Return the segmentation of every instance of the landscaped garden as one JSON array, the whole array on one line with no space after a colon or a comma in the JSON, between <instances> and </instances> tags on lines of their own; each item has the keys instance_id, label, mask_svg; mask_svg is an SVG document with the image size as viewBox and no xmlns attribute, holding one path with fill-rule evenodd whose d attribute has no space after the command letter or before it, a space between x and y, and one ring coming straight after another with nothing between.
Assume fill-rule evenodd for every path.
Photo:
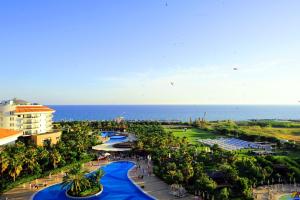
<instances>
[{"instance_id":1,"label":"landscaped garden","mask_svg":"<svg viewBox=\"0 0 300 200\"><path fill-rule=\"evenodd\" d=\"M211 148L212 152L202 151L198 149L203 145L195 143L193 146L185 136L179 137L175 134L184 134L184 126L179 126L183 131L175 133L163 127L158 123L148 124L138 123L129 125L129 130L137 135L138 139L137 148L138 152L144 151L152 155L152 159L154 164L154 170L155 174L169 184L179 184L184 186L190 193L199 195L206 199L252 199L252 188L257 186L278 183L292 183L300 181L300 164L298 160L288 155L284 156L254 156L246 152L225 151L220 149L216 146ZM214 130L206 124L204 129L202 126L201 129L227 137L248 137L253 139L252 136L244 135L234 129L230 129L232 122L227 122ZM191 130L190 135L202 134L197 131ZM254 140L266 139L265 137L254 137ZM266 138L272 142L273 138Z\"/></svg>"},{"instance_id":2,"label":"landscaped garden","mask_svg":"<svg viewBox=\"0 0 300 200\"><path fill-rule=\"evenodd\" d=\"M261 185L277 183L300 183L299 143L289 142L282 145L278 138L271 135L256 135L241 129L247 126L258 126L251 124L239 124L231 121L215 122L205 122L190 124L171 124L164 126L157 122L127 122L122 125L107 121L105 122L63 122L58 125L64 130L60 142L56 145L39 147L19 141L16 145L7 146L1 154L1 192L5 191L19 184L60 171L68 172L64 180L69 196L88 196L100 192L102 187L98 181L100 177L91 180L85 176L83 171L72 168L79 162L86 162L97 157L90 151L92 146L98 144L99 130L116 130L121 127L125 127L137 137L133 153L141 155L151 155L154 166L153 170L156 175L168 184L179 184L192 194L200 195L205 199L230 199L252 199L252 188ZM197 139L215 138L216 137L234 137L252 141L267 141L277 143L279 147L278 151L282 155L252 156L249 151L225 151L216 146L210 147L211 151L207 151L204 145L197 143ZM60 185L57 190L63 192Z\"/></svg>"}]
</instances>

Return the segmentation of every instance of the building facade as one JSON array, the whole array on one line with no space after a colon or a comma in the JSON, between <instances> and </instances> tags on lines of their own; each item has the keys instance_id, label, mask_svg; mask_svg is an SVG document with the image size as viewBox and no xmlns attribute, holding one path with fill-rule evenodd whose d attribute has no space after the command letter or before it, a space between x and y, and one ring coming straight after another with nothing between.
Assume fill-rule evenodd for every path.
<instances>
[{"instance_id":1,"label":"building facade","mask_svg":"<svg viewBox=\"0 0 300 200\"><path fill-rule=\"evenodd\" d=\"M0 128L10 129L11 130L22 131L24 136L30 136L35 143L39 145L44 143L43 141L41 142L42 139L49 140L50 139L51 144L55 144L58 140L58 134L60 138L61 132L53 130L52 121L53 123L53 113L56 111L48 107L38 104L26 102L27 101L16 99L4 101L0 102ZM43 135L47 135L46 139Z\"/></svg>"},{"instance_id":2,"label":"building facade","mask_svg":"<svg viewBox=\"0 0 300 200\"><path fill-rule=\"evenodd\" d=\"M49 132L52 130L52 119L54 110L42 105L35 104L31 104L22 100L12 99L14 100L3 101L0 105L0 127L3 128L15 130L22 130L24 135L31 135Z\"/></svg>"}]
</instances>

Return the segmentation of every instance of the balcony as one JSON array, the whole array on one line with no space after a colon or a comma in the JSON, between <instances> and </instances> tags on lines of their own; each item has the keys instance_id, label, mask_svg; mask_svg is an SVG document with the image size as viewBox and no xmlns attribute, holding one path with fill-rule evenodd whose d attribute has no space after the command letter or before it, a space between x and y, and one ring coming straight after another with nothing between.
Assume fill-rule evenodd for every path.
<instances>
[{"instance_id":1,"label":"balcony","mask_svg":"<svg viewBox=\"0 0 300 200\"><path fill-rule=\"evenodd\" d=\"M38 120L30 119L32 120L28 119L27 120L23 120L23 124L35 124L40 122Z\"/></svg>"},{"instance_id":2,"label":"balcony","mask_svg":"<svg viewBox=\"0 0 300 200\"><path fill-rule=\"evenodd\" d=\"M23 129L26 130L39 129L40 127L39 126L35 126L27 125L24 124Z\"/></svg>"},{"instance_id":3,"label":"balcony","mask_svg":"<svg viewBox=\"0 0 300 200\"><path fill-rule=\"evenodd\" d=\"M24 116L23 118L25 119L38 118L40 117L38 116Z\"/></svg>"}]
</instances>

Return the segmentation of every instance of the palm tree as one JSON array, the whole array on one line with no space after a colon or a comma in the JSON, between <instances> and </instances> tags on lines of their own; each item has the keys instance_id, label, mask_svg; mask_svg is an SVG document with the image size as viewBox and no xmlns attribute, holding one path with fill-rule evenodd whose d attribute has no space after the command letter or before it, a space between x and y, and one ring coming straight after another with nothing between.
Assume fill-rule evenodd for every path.
<instances>
[{"instance_id":1,"label":"palm tree","mask_svg":"<svg viewBox=\"0 0 300 200\"><path fill-rule=\"evenodd\" d=\"M9 161L9 165L8 174L12 177L14 182L15 182L16 177L18 177L23 169L23 161L20 157L16 156L17 157L12 157Z\"/></svg>"},{"instance_id":2,"label":"palm tree","mask_svg":"<svg viewBox=\"0 0 300 200\"><path fill-rule=\"evenodd\" d=\"M100 181L101 179L104 175L104 171L101 169L96 170L93 174L92 174L90 178L91 182L91 183L93 186L97 186L99 187L101 186Z\"/></svg>"},{"instance_id":3,"label":"palm tree","mask_svg":"<svg viewBox=\"0 0 300 200\"><path fill-rule=\"evenodd\" d=\"M0 170L2 174L7 168L8 170L9 164L9 156L7 152L6 151L2 151L4 152L1 152L0 157L0 163L1 167Z\"/></svg>"},{"instance_id":4,"label":"palm tree","mask_svg":"<svg viewBox=\"0 0 300 200\"><path fill-rule=\"evenodd\" d=\"M86 173L87 172L82 170L80 165L77 165L71 169L67 174L64 178L63 176L62 188L66 188L71 195L75 196L79 196L81 192L87 188L88 187L90 187L90 183L86 176L85 175Z\"/></svg>"},{"instance_id":5,"label":"palm tree","mask_svg":"<svg viewBox=\"0 0 300 200\"><path fill-rule=\"evenodd\" d=\"M30 173L34 172L35 169L39 169L38 172L40 169L40 168L39 164L37 160L37 149L33 147L29 148L26 152L24 159L24 163L26 166L26 170L30 171L28 172Z\"/></svg>"},{"instance_id":6,"label":"palm tree","mask_svg":"<svg viewBox=\"0 0 300 200\"><path fill-rule=\"evenodd\" d=\"M62 161L62 157L57 149L53 149L52 153L50 154L50 158L53 168L57 168L57 164L60 163L61 159Z\"/></svg>"},{"instance_id":7,"label":"palm tree","mask_svg":"<svg viewBox=\"0 0 300 200\"><path fill-rule=\"evenodd\" d=\"M49 163L49 152L45 149L42 147L38 147L38 152L39 158L38 156L38 161L43 171L44 169L44 171L47 170L47 167Z\"/></svg>"}]
</instances>

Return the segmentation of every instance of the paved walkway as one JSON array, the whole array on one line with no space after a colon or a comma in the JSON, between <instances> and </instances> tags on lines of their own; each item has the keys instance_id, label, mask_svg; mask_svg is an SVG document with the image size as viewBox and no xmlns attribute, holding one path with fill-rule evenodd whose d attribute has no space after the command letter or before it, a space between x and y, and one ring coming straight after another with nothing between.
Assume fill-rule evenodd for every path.
<instances>
[{"instance_id":1,"label":"paved walkway","mask_svg":"<svg viewBox=\"0 0 300 200\"><path fill-rule=\"evenodd\" d=\"M129 177L138 185L144 185L144 191L156 198L160 200L169 200L178 199L185 200L194 199L193 195L188 195L182 198L175 197L169 193L169 186L158 178L152 174L148 176L148 174L152 170L147 170L147 163L144 161L138 161L137 163L140 167L140 169L144 170L144 176L142 180L137 177L139 175L136 169L132 169L129 173ZM36 192L40 190L44 189L44 187L40 187L36 189L29 187L38 184L42 185L46 183L48 186L62 182L62 179L65 173L57 173L59 174L52 175L48 177L38 179L25 184L19 186L7 192L0 196L0 200L29 200L32 195ZM85 164L84 167L88 172L93 171L104 165L106 165L110 162L105 161L101 161L99 164L96 160ZM131 160L135 162L135 160Z\"/></svg>"},{"instance_id":2,"label":"paved walkway","mask_svg":"<svg viewBox=\"0 0 300 200\"><path fill-rule=\"evenodd\" d=\"M169 185L168 185L152 174L152 171L151 164L149 168L147 162L148 161L137 161L137 166L141 166L138 168L136 167L129 172L129 177L133 180L134 180L136 184L144 186L143 190L152 196L160 200L167 200L180 199L182 200L195 199L194 196L187 194L185 197L179 198L169 194ZM138 178L139 175L143 175L143 179Z\"/></svg>"}]
</instances>

